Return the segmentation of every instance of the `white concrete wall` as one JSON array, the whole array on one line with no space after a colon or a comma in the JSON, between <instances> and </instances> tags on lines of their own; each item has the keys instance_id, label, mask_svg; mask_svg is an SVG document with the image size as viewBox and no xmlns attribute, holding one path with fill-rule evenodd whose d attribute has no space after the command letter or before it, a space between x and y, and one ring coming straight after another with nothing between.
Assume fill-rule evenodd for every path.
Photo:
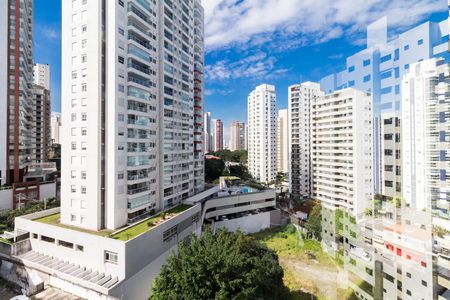
<instances>
[{"instance_id":1,"label":"white concrete wall","mask_svg":"<svg viewBox=\"0 0 450 300\"><path fill-rule=\"evenodd\" d=\"M3 210L9 210L13 209L13 190L11 189L7 189L3 190L0 190L0 211ZM56 196L56 183L47 183L49 184L44 184L40 185L40 201L51 198L55 198Z\"/></svg>"}]
</instances>

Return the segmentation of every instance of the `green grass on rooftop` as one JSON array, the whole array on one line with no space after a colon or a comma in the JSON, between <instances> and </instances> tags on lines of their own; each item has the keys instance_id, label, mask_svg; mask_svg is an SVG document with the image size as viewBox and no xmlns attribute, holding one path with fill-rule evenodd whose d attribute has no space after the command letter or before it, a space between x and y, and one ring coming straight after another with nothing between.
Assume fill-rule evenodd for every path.
<instances>
[{"instance_id":1,"label":"green grass on rooftop","mask_svg":"<svg viewBox=\"0 0 450 300\"><path fill-rule=\"evenodd\" d=\"M123 241L127 241L151 229L160 224L164 221L163 217L165 216L170 219L170 215L176 215L192 207L192 206L184 204L180 204L180 205L165 211L155 216L148 219L143 220L143 221L129 227L110 236L111 238Z\"/></svg>"},{"instance_id":2,"label":"green grass on rooftop","mask_svg":"<svg viewBox=\"0 0 450 300\"><path fill-rule=\"evenodd\" d=\"M111 234L113 232L110 230L103 230L97 231L89 230L73 226L62 224L61 225L60 218L60 213L56 213L56 214L49 215L44 217L35 219L34 221L51 225L57 226L63 228L77 231L91 234L101 236L107 236Z\"/></svg>"}]
</instances>

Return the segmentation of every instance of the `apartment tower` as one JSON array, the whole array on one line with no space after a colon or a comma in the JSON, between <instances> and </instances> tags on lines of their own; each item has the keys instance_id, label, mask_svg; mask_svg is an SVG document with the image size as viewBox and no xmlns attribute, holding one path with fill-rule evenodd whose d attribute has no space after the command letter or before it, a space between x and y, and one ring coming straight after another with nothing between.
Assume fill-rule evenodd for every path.
<instances>
[{"instance_id":1,"label":"apartment tower","mask_svg":"<svg viewBox=\"0 0 450 300\"><path fill-rule=\"evenodd\" d=\"M249 173L255 180L263 182L270 182L276 179L277 165L276 124L276 97L275 86L264 84L255 88L248 96L248 161Z\"/></svg>"},{"instance_id":2,"label":"apartment tower","mask_svg":"<svg viewBox=\"0 0 450 300\"><path fill-rule=\"evenodd\" d=\"M213 151L222 151L224 148L223 126L223 122L219 119L214 119L213 122L213 134L212 138L213 140L213 145L212 147Z\"/></svg>"},{"instance_id":3,"label":"apartment tower","mask_svg":"<svg viewBox=\"0 0 450 300\"><path fill-rule=\"evenodd\" d=\"M311 143L311 114L312 104L319 98L325 95L320 89L320 84L311 82L294 85L289 87L289 176L290 192L296 196L305 199L311 198L312 194L313 179L312 174Z\"/></svg>"},{"instance_id":4,"label":"apartment tower","mask_svg":"<svg viewBox=\"0 0 450 300\"><path fill-rule=\"evenodd\" d=\"M176 204L191 195L203 190L204 183L203 106L203 9L199 1L183 1L157 2L142 0L130 1L93 1L75 0L62 2L62 129L66 134L61 137L62 148L61 223L93 230L118 228L157 211Z\"/></svg>"},{"instance_id":5,"label":"apartment tower","mask_svg":"<svg viewBox=\"0 0 450 300\"><path fill-rule=\"evenodd\" d=\"M245 142L245 123L237 121L233 121L231 124L230 129L230 144L229 146L231 151L244 150L245 150L246 147Z\"/></svg>"},{"instance_id":6,"label":"apartment tower","mask_svg":"<svg viewBox=\"0 0 450 300\"><path fill-rule=\"evenodd\" d=\"M205 153L210 153L212 150L212 129L211 116L211 112L205 112L204 115L204 137Z\"/></svg>"},{"instance_id":7,"label":"apartment tower","mask_svg":"<svg viewBox=\"0 0 450 300\"><path fill-rule=\"evenodd\" d=\"M402 195L407 204L419 210L431 210L439 217L450 220L450 155L449 151L450 121L449 117L450 105L448 94L450 83L449 65L442 59L432 59L411 65L410 73L404 76L402 88Z\"/></svg>"},{"instance_id":8,"label":"apartment tower","mask_svg":"<svg viewBox=\"0 0 450 300\"><path fill-rule=\"evenodd\" d=\"M357 217L361 217L372 199L373 188L372 183L372 130L372 99L370 95L364 92L353 89L344 89L315 99L311 108L311 135L313 174L313 194L315 199L320 200L324 207L332 210L337 208L341 208Z\"/></svg>"},{"instance_id":9,"label":"apartment tower","mask_svg":"<svg viewBox=\"0 0 450 300\"><path fill-rule=\"evenodd\" d=\"M5 0L0 2L0 113L2 117L0 121L0 185L22 182L33 152L32 146L33 142L33 65L33 0L13 1Z\"/></svg>"}]
</instances>

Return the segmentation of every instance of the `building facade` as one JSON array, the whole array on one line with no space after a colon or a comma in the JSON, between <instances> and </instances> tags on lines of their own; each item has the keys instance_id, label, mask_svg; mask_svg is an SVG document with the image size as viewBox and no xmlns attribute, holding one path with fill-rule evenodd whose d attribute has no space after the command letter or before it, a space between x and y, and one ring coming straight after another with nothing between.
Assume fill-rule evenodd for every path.
<instances>
[{"instance_id":1,"label":"building facade","mask_svg":"<svg viewBox=\"0 0 450 300\"><path fill-rule=\"evenodd\" d=\"M315 199L320 200L323 206L331 209L340 208L356 216L362 215L372 199L372 133L373 129L372 122L372 100L370 95L364 92L353 89L344 89L316 99L312 105L311 114L311 153L313 168L313 194Z\"/></svg>"},{"instance_id":2,"label":"building facade","mask_svg":"<svg viewBox=\"0 0 450 300\"><path fill-rule=\"evenodd\" d=\"M203 9L198 1L174 1L170 3L142 1L113 2L76 0L69 3L63 2L62 79L62 130L68 134L62 136L62 152L61 219L62 223L92 230L119 228L148 214L171 206L203 189L204 181L203 153ZM106 23L115 30L106 32L102 29Z\"/></svg>"},{"instance_id":3,"label":"building facade","mask_svg":"<svg viewBox=\"0 0 450 300\"><path fill-rule=\"evenodd\" d=\"M237 121L233 121L230 126L230 143L229 148L231 151L244 150L246 149L245 136L245 123Z\"/></svg>"},{"instance_id":4,"label":"building facade","mask_svg":"<svg viewBox=\"0 0 450 300\"><path fill-rule=\"evenodd\" d=\"M205 153L210 153L212 150L212 146L213 142L212 137L213 136L212 127L211 112L205 112L204 115L204 136L205 142L204 140L205 149Z\"/></svg>"},{"instance_id":5,"label":"building facade","mask_svg":"<svg viewBox=\"0 0 450 300\"><path fill-rule=\"evenodd\" d=\"M290 192L294 195L306 199L311 197L313 184L312 180L311 137L311 111L313 103L319 98L324 96L318 83L306 82L301 84L289 86L289 178Z\"/></svg>"},{"instance_id":6,"label":"building facade","mask_svg":"<svg viewBox=\"0 0 450 300\"><path fill-rule=\"evenodd\" d=\"M288 143L289 145L288 124L288 109L278 110L277 123L277 171L282 173L287 174L289 170L289 160L288 158L289 152Z\"/></svg>"},{"instance_id":7,"label":"building facade","mask_svg":"<svg viewBox=\"0 0 450 300\"><path fill-rule=\"evenodd\" d=\"M322 89L327 93L349 87L369 92L373 95L374 109L374 116L380 118L382 112L395 114L395 117L401 118L401 103L402 95L401 82L404 75L408 73L411 64L434 57L443 57L449 60L448 46L449 24L448 18L440 22L426 22L398 35L388 39L388 25L387 18L385 17L368 26L367 31L367 47L359 52L346 58L346 68L340 72L327 76L320 81ZM382 187L382 178L391 176L388 174L382 175L385 169L390 170L390 164L386 169L382 162L382 154L386 151L395 153L398 149L383 149L376 147L379 151L374 151L374 189L376 193L381 193ZM375 145L396 146L398 143L383 142L378 138L382 135L375 135ZM393 165L394 169L398 169L399 165Z\"/></svg>"},{"instance_id":8,"label":"building facade","mask_svg":"<svg viewBox=\"0 0 450 300\"><path fill-rule=\"evenodd\" d=\"M213 135L212 137L213 141L213 145L212 150L215 151L221 151L224 149L224 145L223 126L223 122L219 119L214 119L212 129L213 127Z\"/></svg>"},{"instance_id":9,"label":"building facade","mask_svg":"<svg viewBox=\"0 0 450 300\"><path fill-rule=\"evenodd\" d=\"M264 84L255 88L248 96L248 166L250 175L257 181L268 182L275 180L277 168L276 123L276 99L275 86Z\"/></svg>"},{"instance_id":10,"label":"building facade","mask_svg":"<svg viewBox=\"0 0 450 300\"><path fill-rule=\"evenodd\" d=\"M51 89L51 75L50 66L47 64L40 64L38 63L34 65L34 83L37 85L41 86L50 91Z\"/></svg>"},{"instance_id":11,"label":"building facade","mask_svg":"<svg viewBox=\"0 0 450 300\"><path fill-rule=\"evenodd\" d=\"M33 84L33 0L25 0L23 1L2 1L0 5L0 89L0 115L3 116L0 121L0 184L22 182L32 155L33 135Z\"/></svg>"},{"instance_id":12,"label":"building facade","mask_svg":"<svg viewBox=\"0 0 450 300\"><path fill-rule=\"evenodd\" d=\"M54 144L61 144L61 128L62 124L61 119L61 114L56 112L51 112L51 143Z\"/></svg>"},{"instance_id":13,"label":"building facade","mask_svg":"<svg viewBox=\"0 0 450 300\"><path fill-rule=\"evenodd\" d=\"M32 162L39 163L47 162L51 143L51 108L50 91L42 86L34 84L33 89L33 141L32 145L33 151L31 158Z\"/></svg>"},{"instance_id":14,"label":"building facade","mask_svg":"<svg viewBox=\"0 0 450 300\"><path fill-rule=\"evenodd\" d=\"M450 145L450 98L448 94L450 83L449 65L442 59L432 59L411 65L410 72L404 77L402 87L402 179L403 184L402 195L407 204L419 210L432 210L436 215L445 219L450 219L450 157L448 152Z\"/></svg>"}]
</instances>

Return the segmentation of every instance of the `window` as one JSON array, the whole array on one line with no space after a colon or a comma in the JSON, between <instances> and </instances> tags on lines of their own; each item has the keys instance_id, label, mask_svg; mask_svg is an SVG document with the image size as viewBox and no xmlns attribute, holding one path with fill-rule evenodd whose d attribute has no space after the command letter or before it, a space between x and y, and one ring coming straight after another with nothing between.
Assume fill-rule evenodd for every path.
<instances>
[{"instance_id":1,"label":"window","mask_svg":"<svg viewBox=\"0 0 450 300\"><path fill-rule=\"evenodd\" d=\"M75 222L76 220L76 216L72 214L71 213L70 220L71 218L71 222Z\"/></svg>"},{"instance_id":2,"label":"window","mask_svg":"<svg viewBox=\"0 0 450 300\"><path fill-rule=\"evenodd\" d=\"M124 34L124 29L120 27L118 29L119 34L123 36Z\"/></svg>"},{"instance_id":3,"label":"window","mask_svg":"<svg viewBox=\"0 0 450 300\"><path fill-rule=\"evenodd\" d=\"M81 216L80 219L80 223L83 224L86 222L86 217L85 216Z\"/></svg>"},{"instance_id":4,"label":"window","mask_svg":"<svg viewBox=\"0 0 450 300\"><path fill-rule=\"evenodd\" d=\"M68 242L60 240L58 241L58 245L64 247L68 248L73 249L73 243Z\"/></svg>"},{"instance_id":5,"label":"window","mask_svg":"<svg viewBox=\"0 0 450 300\"><path fill-rule=\"evenodd\" d=\"M365 76L364 75L363 82L369 82L371 79L371 75L370 74Z\"/></svg>"},{"instance_id":6,"label":"window","mask_svg":"<svg viewBox=\"0 0 450 300\"><path fill-rule=\"evenodd\" d=\"M82 33L86 33L87 31L87 25L82 25Z\"/></svg>"},{"instance_id":7,"label":"window","mask_svg":"<svg viewBox=\"0 0 450 300\"><path fill-rule=\"evenodd\" d=\"M76 121L76 113L72 113L71 116L71 120L72 122Z\"/></svg>"},{"instance_id":8,"label":"window","mask_svg":"<svg viewBox=\"0 0 450 300\"><path fill-rule=\"evenodd\" d=\"M81 130L81 134L82 136L86 136L87 134L87 128L82 128Z\"/></svg>"},{"instance_id":9,"label":"window","mask_svg":"<svg viewBox=\"0 0 450 300\"><path fill-rule=\"evenodd\" d=\"M76 177L76 171L72 170L71 173L71 179L75 179Z\"/></svg>"},{"instance_id":10,"label":"window","mask_svg":"<svg viewBox=\"0 0 450 300\"><path fill-rule=\"evenodd\" d=\"M120 56L118 56L118 61L120 64L124 64L124 57Z\"/></svg>"},{"instance_id":11,"label":"window","mask_svg":"<svg viewBox=\"0 0 450 300\"><path fill-rule=\"evenodd\" d=\"M423 286L427 287L427 282L423 280L421 282Z\"/></svg>"},{"instance_id":12,"label":"window","mask_svg":"<svg viewBox=\"0 0 450 300\"><path fill-rule=\"evenodd\" d=\"M81 150L85 151L86 149L87 151L87 143L86 142L82 142L81 145Z\"/></svg>"},{"instance_id":13,"label":"window","mask_svg":"<svg viewBox=\"0 0 450 300\"><path fill-rule=\"evenodd\" d=\"M80 208L82 209L86 209L86 201L85 200L81 200L80 203Z\"/></svg>"},{"instance_id":14,"label":"window","mask_svg":"<svg viewBox=\"0 0 450 300\"><path fill-rule=\"evenodd\" d=\"M422 45L424 41L422 40L424 39L419 39L417 43L418 45Z\"/></svg>"},{"instance_id":15,"label":"window","mask_svg":"<svg viewBox=\"0 0 450 300\"><path fill-rule=\"evenodd\" d=\"M76 148L76 142L72 142L71 144L71 148L72 150L76 150L77 146Z\"/></svg>"},{"instance_id":16,"label":"window","mask_svg":"<svg viewBox=\"0 0 450 300\"><path fill-rule=\"evenodd\" d=\"M84 92L88 91L87 90L87 84L85 83L83 83L81 87L81 91Z\"/></svg>"},{"instance_id":17,"label":"window","mask_svg":"<svg viewBox=\"0 0 450 300\"><path fill-rule=\"evenodd\" d=\"M82 57L82 63L86 63L87 61L87 54L83 54Z\"/></svg>"},{"instance_id":18,"label":"window","mask_svg":"<svg viewBox=\"0 0 450 300\"><path fill-rule=\"evenodd\" d=\"M411 278L411 273L407 272L406 275L408 278Z\"/></svg>"},{"instance_id":19,"label":"window","mask_svg":"<svg viewBox=\"0 0 450 300\"><path fill-rule=\"evenodd\" d=\"M405 64L404 67L405 70L408 70L409 68L409 64Z\"/></svg>"},{"instance_id":20,"label":"window","mask_svg":"<svg viewBox=\"0 0 450 300\"><path fill-rule=\"evenodd\" d=\"M174 238L177 234L177 226L174 226L164 232L163 235L163 240L164 242L168 242Z\"/></svg>"},{"instance_id":21,"label":"window","mask_svg":"<svg viewBox=\"0 0 450 300\"><path fill-rule=\"evenodd\" d=\"M81 194L86 194L86 187L82 186L81 189Z\"/></svg>"},{"instance_id":22,"label":"window","mask_svg":"<svg viewBox=\"0 0 450 300\"><path fill-rule=\"evenodd\" d=\"M348 72L350 73L354 71L355 71L355 66L351 66L348 68Z\"/></svg>"},{"instance_id":23,"label":"window","mask_svg":"<svg viewBox=\"0 0 450 300\"><path fill-rule=\"evenodd\" d=\"M113 252L107 251L104 252L105 262L115 264L117 264L118 260L118 254Z\"/></svg>"},{"instance_id":24,"label":"window","mask_svg":"<svg viewBox=\"0 0 450 300\"><path fill-rule=\"evenodd\" d=\"M409 45L405 45L404 47L404 51L406 51L410 49L410 46Z\"/></svg>"},{"instance_id":25,"label":"window","mask_svg":"<svg viewBox=\"0 0 450 300\"><path fill-rule=\"evenodd\" d=\"M87 176L86 173L86 171L81 171L81 179L85 180Z\"/></svg>"},{"instance_id":26,"label":"window","mask_svg":"<svg viewBox=\"0 0 450 300\"><path fill-rule=\"evenodd\" d=\"M119 173L118 174L118 180L120 180L124 179L124 174L125 173L121 172Z\"/></svg>"},{"instance_id":27,"label":"window","mask_svg":"<svg viewBox=\"0 0 450 300\"><path fill-rule=\"evenodd\" d=\"M87 121L87 113L82 113L81 116L82 121Z\"/></svg>"},{"instance_id":28,"label":"window","mask_svg":"<svg viewBox=\"0 0 450 300\"><path fill-rule=\"evenodd\" d=\"M383 63L391 60L392 59L392 55L391 54L387 54L389 55L386 55L382 57L381 56L380 62Z\"/></svg>"},{"instance_id":29,"label":"window","mask_svg":"<svg viewBox=\"0 0 450 300\"><path fill-rule=\"evenodd\" d=\"M78 251L83 252L84 251L84 247L80 245L76 245L75 250Z\"/></svg>"},{"instance_id":30,"label":"window","mask_svg":"<svg viewBox=\"0 0 450 300\"><path fill-rule=\"evenodd\" d=\"M75 185L71 185L71 193L76 193L76 186Z\"/></svg>"},{"instance_id":31,"label":"window","mask_svg":"<svg viewBox=\"0 0 450 300\"><path fill-rule=\"evenodd\" d=\"M82 40L82 47L83 49L86 48L87 44L87 39L83 39L85 40Z\"/></svg>"},{"instance_id":32,"label":"window","mask_svg":"<svg viewBox=\"0 0 450 300\"><path fill-rule=\"evenodd\" d=\"M348 87L353 87L355 85L355 81L353 80L348 82Z\"/></svg>"},{"instance_id":33,"label":"window","mask_svg":"<svg viewBox=\"0 0 450 300\"><path fill-rule=\"evenodd\" d=\"M365 67L370 65L371 64L371 60L369 59L363 61L363 66Z\"/></svg>"},{"instance_id":34,"label":"window","mask_svg":"<svg viewBox=\"0 0 450 300\"><path fill-rule=\"evenodd\" d=\"M77 79L77 73L78 72L74 71L72 73L72 79Z\"/></svg>"}]
</instances>

